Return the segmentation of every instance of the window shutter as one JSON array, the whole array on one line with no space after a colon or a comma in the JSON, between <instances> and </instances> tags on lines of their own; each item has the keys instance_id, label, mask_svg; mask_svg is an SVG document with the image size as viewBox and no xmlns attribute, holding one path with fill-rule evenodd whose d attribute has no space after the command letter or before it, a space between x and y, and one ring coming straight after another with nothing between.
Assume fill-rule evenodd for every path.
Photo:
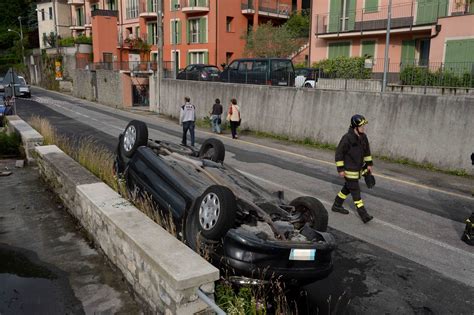
<instances>
[{"instance_id":1,"label":"window shutter","mask_svg":"<svg viewBox=\"0 0 474 315\"><path fill-rule=\"evenodd\" d=\"M147 27L148 28L147 35L147 41L149 45L150 43L150 46L153 42L153 26L152 24L148 24Z\"/></svg>"},{"instance_id":2,"label":"window shutter","mask_svg":"<svg viewBox=\"0 0 474 315\"><path fill-rule=\"evenodd\" d=\"M378 10L378 0L365 0L365 12L377 12Z\"/></svg>"},{"instance_id":3,"label":"window shutter","mask_svg":"<svg viewBox=\"0 0 474 315\"><path fill-rule=\"evenodd\" d=\"M191 42L190 26L190 22L188 19L186 22L186 33L187 35L186 40L188 44Z\"/></svg>"},{"instance_id":4,"label":"window shutter","mask_svg":"<svg viewBox=\"0 0 474 315\"><path fill-rule=\"evenodd\" d=\"M188 52L187 55L186 62L186 66L190 64L190 60L191 56L189 55L192 53Z\"/></svg>"},{"instance_id":5,"label":"window shutter","mask_svg":"<svg viewBox=\"0 0 474 315\"><path fill-rule=\"evenodd\" d=\"M404 40L406 41L402 41L402 48L401 61L402 65L413 65L415 62L415 40Z\"/></svg>"},{"instance_id":6,"label":"window shutter","mask_svg":"<svg viewBox=\"0 0 474 315\"><path fill-rule=\"evenodd\" d=\"M182 27L181 25L181 21L178 21L177 24L177 44L181 44L181 31L182 33L181 29Z\"/></svg>"},{"instance_id":7,"label":"window shutter","mask_svg":"<svg viewBox=\"0 0 474 315\"><path fill-rule=\"evenodd\" d=\"M362 44L362 50L361 57L368 56L370 56L373 60L375 56L375 41L363 41Z\"/></svg>"},{"instance_id":8,"label":"window shutter","mask_svg":"<svg viewBox=\"0 0 474 315\"><path fill-rule=\"evenodd\" d=\"M170 21L171 25L171 44L176 44L176 34L177 30L176 29L176 25L175 21L171 20L173 21Z\"/></svg>"},{"instance_id":9,"label":"window shutter","mask_svg":"<svg viewBox=\"0 0 474 315\"><path fill-rule=\"evenodd\" d=\"M206 52L204 54L204 63L207 64L209 63L209 54L210 53Z\"/></svg>"},{"instance_id":10,"label":"window shutter","mask_svg":"<svg viewBox=\"0 0 474 315\"><path fill-rule=\"evenodd\" d=\"M200 18L199 21L199 43L207 43L207 19L205 18Z\"/></svg>"}]
</instances>

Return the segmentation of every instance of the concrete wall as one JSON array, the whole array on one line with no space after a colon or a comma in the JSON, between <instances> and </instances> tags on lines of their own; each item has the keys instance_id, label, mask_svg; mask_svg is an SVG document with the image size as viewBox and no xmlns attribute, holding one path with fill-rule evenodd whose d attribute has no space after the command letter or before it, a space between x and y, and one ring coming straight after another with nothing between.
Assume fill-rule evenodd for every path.
<instances>
[{"instance_id":1,"label":"concrete wall","mask_svg":"<svg viewBox=\"0 0 474 315\"><path fill-rule=\"evenodd\" d=\"M74 85L73 90L73 94L75 97L82 98L89 100L95 100L95 95L93 81L92 73L90 71L77 69L74 74L74 80L73 78Z\"/></svg>"},{"instance_id":2,"label":"concrete wall","mask_svg":"<svg viewBox=\"0 0 474 315\"><path fill-rule=\"evenodd\" d=\"M164 80L161 88L162 94L162 103L158 112L178 118L184 96L190 96L197 109L199 118L207 116L215 98L219 98L226 109L230 100L235 97L241 107L242 115L242 128L273 133L300 139L309 138L322 143L337 144L343 133L347 131L351 115L358 113L364 114L369 120L368 133L373 153L394 158L407 158L420 163L431 163L442 168L471 170L470 155L474 148L474 97L464 96L438 96L359 92L287 88L249 85L169 80ZM149 103L154 105L154 99Z\"/></svg>"},{"instance_id":3,"label":"concrete wall","mask_svg":"<svg viewBox=\"0 0 474 315\"><path fill-rule=\"evenodd\" d=\"M180 314L187 315L205 311L208 306L197 297L198 288L212 296L215 281L219 279L219 271L201 257L154 222L85 169L55 146L36 147L39 170L45 180L64 203L68 210L80 223L110 260L120 271L138 295L146 301L157 314Z\"/></svg>"},{"instance_id":4,"label":"concrete wall","mask_svg":"<svg viewBox=\"0 0 474 315\"><path fill-rule=\"evenodd\" d=\"M96 70L97 80L97 89L98 93L97 97L97 101L103 104L119 108L123 108L123 98L121 93L122 89L122 73L108 70Z\"/></svg>"}]
</instances>

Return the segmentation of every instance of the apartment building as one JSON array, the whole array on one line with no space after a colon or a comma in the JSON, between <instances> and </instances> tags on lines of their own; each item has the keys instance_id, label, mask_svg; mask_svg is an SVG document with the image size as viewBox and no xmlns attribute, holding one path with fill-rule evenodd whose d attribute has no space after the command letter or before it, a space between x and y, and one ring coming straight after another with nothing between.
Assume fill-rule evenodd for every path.
<instances>
[{"instance_id":1,"label":"apartment building","mask_svg":"<svg viewBox=\"0 0 474 315\"><path fill-rule=\"evenodd\" d=\"M474 71L471 67L474 62L474 1L468 0L392 0L390 42L389 51L390 71L397 72L403 64L407 64L424 66L429 64L438 67L442 65L446 66L458 64L465 64L461 68L465 71ZM313 0L311 51L311 63L328 58L334 58L338 56L370 56L376 64L382 65L384 56L388 15L388 0Z\"/></svg>"},{"instance_id":2,"label":"apartment building","mask_svg":"<svg viewBox=\"0 0 474 315\"><path fill-rule=\"evenodd\" d=\"M96 10L118 10L118 5L119 0L67 0L67 3L70 7L70 11L71 21L70 25L71 35L75 37L80 36L78 35L92 36L92 24L91 20L92 12Z\"/></svg>"},{"instance_id":3,"label":"apartment building","mask_svg":"<svg viewBox=\"0 0 474 315\"><path fill-rule=\"evenodd\" d=\"M48 0L40 0L36 2L36 6L38 25L39 40L41 49L49 48L54 45L54 39L57 33L62 38L70 36L69 26L71 25L71 19L70 8L66 0L58 0L54 1Z\"/></svg>"}]
</instances>

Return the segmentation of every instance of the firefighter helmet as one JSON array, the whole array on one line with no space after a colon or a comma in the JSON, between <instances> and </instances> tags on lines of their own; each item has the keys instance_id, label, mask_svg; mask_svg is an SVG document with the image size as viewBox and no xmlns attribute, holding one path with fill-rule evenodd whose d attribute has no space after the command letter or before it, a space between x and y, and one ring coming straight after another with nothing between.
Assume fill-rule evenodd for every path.
<instances>
[{"instance_id":1,"label":"firefighter helmet","mask_svg":"<svg viewBox=\"0 0 474 315\"><path fill-rule=\"evenodd\" d=\"M351 127L353 128L360 127L364 125L368 124L368 122L364 116L359 114L355 114L357 115L352 116L351 121Z\"/></svg>"}]
</instances>

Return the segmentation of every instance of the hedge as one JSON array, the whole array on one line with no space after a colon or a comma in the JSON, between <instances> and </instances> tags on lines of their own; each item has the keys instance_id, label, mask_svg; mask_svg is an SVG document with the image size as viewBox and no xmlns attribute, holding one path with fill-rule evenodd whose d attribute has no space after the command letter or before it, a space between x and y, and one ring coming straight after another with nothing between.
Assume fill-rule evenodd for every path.
<instances>
[{"instance_id":1,"label":"hedge","mask_svg":"<svg viewBox=\"0 0 474 315\"><path fill-rule=\"evenodd\" d=\"M365 57L347 57L341 56L333 59L326 59L319 62L313 64L313 68L317 68L321 69L323 73L322 77L327 78L359 79L371 79L372 70L369 68L365 68Z\"/></svg>"},{"instance_id":2,"label":"hedge","mask_svg":"<svg viewBox=\"0 0 474 315\"><path fill-rule=\"evenodd\" d=\"M403 85L430 86L464 87L469 87L474 88L474 75L462 69L462 73L455 73L454 71L441 68L435 71L432 71L426 67L411 66L404 66L400 74L400 80Z\"/></svg>"}]
</instances>

